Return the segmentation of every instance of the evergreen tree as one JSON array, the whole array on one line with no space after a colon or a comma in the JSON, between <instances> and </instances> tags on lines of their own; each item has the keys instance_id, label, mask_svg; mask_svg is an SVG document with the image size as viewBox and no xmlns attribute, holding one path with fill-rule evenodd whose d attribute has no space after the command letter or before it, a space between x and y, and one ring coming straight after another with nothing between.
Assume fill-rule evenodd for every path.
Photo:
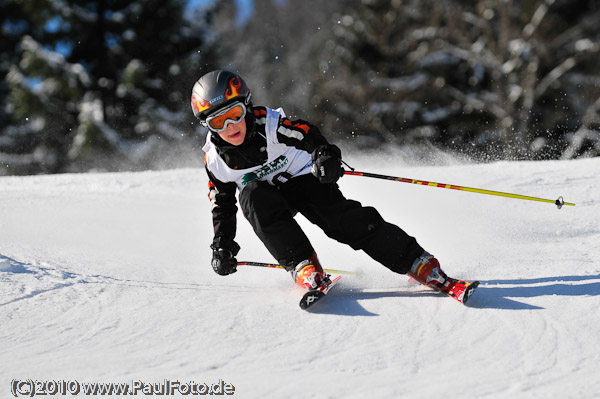
<instances>
[{"instance_id":1,"label":"evergreen tree","mask_svg":"<svg viewBox=\"0 0 600 399\"><path fill-rule=\"evenodd\" d=\"M308 118L312 113L310 102L313 93L312 80L318 68L316 57L324 39L325 26L335 11L345 9L348 0L330 0L325 2L320 0L253 0L254 11L250 18L242 24L236 23L236 14L233 0L221 1L216 15L220 23L216 27L222 50L221 56L224 68L229 68L241 74L250 85L256 103L273 107L283 106L287 114Z\"/></svg>"},{"instance_id":2,"label":"evergreen tree","mask_svg":"<svg viewBox=\"0 0 600 399\"><path fill-rule=\"evenodd\" d=\"M474 148L493 157L540 158L558 157L565 149L569 135L580 127L582 117L600 95L599 87L574 82L593 82L598 79L598 51L600 47L600 26L596 23L599 9L594 1L577 1L577 7L566 1L541 0L520 2L483 0L474 2L398 0L363 0L332 20L331 33L334 39L325 43L319 62L323 67L317 83L319 96L318 109L328 126L339 126L342 133L362 144L432 142L447 148Z\"/></svg>"},{"instance_id":3,"label":"evergreen tree","mask_svg":"<svg viewBox=\"0 0 600 399\"><path fill-rule=\"evenodd\" d=\"M17 64L20 58L18 52L19 44L22 36L33 33L34 25L19 5L16 0L5 0L0 3L0 23L2 39L0 43L0 164L0 174L11 173L5 169L8 163L23 163L20 155L11 154L15 152L27 152L28 135L17 126L13 126L12 122L15 111L14 106L10 100L10 93L7 78L11 65Z\"/></svg>"},{"instance_id":4,"label":"evergreen tree","mask_svg":"<svg viewBox=\"0 0 600 399\"><path fill-rule=\"evenodd\" d=\"M24 2L22 10L42 30L21 39L21 62L12 66L8 78L20 128L33 137L30 146L42 172L58 172L96 167L112 170L120 168L137 169L152 167L165 150L177 156L177 150L198 146L189 105L189 92L194 80L205 70L213 69L214 56L208 35L211 11L198 12L192 16L184 16L185 4L183 0L161 1L87 0L71 3L39 0L35 2Z\"/></svg>"}]
</instances>

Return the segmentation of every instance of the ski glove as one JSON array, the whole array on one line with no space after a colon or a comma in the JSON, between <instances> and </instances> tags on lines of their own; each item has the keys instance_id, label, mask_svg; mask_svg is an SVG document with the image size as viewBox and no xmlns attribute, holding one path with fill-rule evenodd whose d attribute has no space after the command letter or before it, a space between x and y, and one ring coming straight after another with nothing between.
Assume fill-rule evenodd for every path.
<instances>
[{"instance_id":1,"label":"ski glove","mask_svg":"<svg viewBox=\"0 0 600 399\"><path fill-rule=\"evenodd\" d=\"M210 246L213 251L213 254L211 264L214 271L218 274L224 276L231 274L236 272L237 262L235 256L238 252L240 248L238 244L234 243L230 248L217 248L214 244Z\"/></svg>"},{"instance_id":2,"label":"ski glove","mask_svg":"<svg viewBox=\"0 0 600 399\"><path fill-rule=\"evenodd\" d=\"M313 163L311 169L312 174L319 179L320 183L336 183L340 177L345 173L341 163L341 150L335 145L328 144L326 145L322 145L316 148L312 153L312 159Z\"/></svg>"}]
</instances>

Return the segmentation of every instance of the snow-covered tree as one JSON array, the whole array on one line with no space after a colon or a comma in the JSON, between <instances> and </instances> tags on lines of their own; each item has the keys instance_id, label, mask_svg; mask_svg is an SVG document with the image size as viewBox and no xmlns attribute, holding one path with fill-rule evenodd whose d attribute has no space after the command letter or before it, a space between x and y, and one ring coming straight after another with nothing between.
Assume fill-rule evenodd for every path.
<instances>
[{"instance_id":1,"label":"snow-covered tree","mask_svg":"<svg viewBox=\"0 0 600 399\"><path fill-rule=\"evenodd\" d=\"M33 24L16 0L5 0L0 3L0 27L2 40L0 40L0 161L0 174L11 173L5 170L9 160L13 163L23 163L22 158L18 153L25 153L29 152L28 144L29 142L27 133L22 131L18 126L13 126L12 123L15 110L14 105L10 100L7 76L11 66L18 63L20 58L18 52L19 44L23 35L31 34L34 28Z\"/></svg>"},{"instance_id":2,"label":"snow-covered tree","mask_svg":"<svg viewBox=\"0 0 600 399\"><path fill-rule=\"evenodd\" d=\"M220 23L216 25L224 68L230 68L239 73L246 79L256 100L260 104L275 107L283 106L287 113L305 117L312 113L310 102L313 93L312 80L317 70L316 57L324 39L325 27L334 11L344 9L348 0L331 0L327 1L315 0L254 0L253 5L253 12L247 21L240 22L236 17L234 1L228 0L220 3L217 19Z\"/></svg>"},{"instance_id":3,"label":"snow-covered tree","mask_svg":"<svg viewBox=\"0 0 600 399\"><path fill-rule=\"evenodd\" d=\"M474 148L492 157L540 158L560 156L567 146L570 134L581 126L581 118L600 95L597 84L600 42L599 8L595 2L579 1L541 0L520 2L493 0L471 1L363 0L333 19L332 38L326 42L320 59L321 73L318 108L327 125L338 126L342 133L361 142L377 145L382 142L407 143L430 142L456 149Z\"/></svg>"},{"instance_id":4,"label":"snow-covered tree","mask_svg":"<svg viewBox=\"0 0 600 399\"><path fill-rule=\"evenodd\" d=\"M112 170L119 168L136 169L153 167L165 151L176 157L177 151L195 145L193 119L189 110L189 92L193 82L203 70L212 69L215 62L208 33L210 25L211 12L209 8L187 16L184 0L148 0L140 1L104 0L69 2L58 0L22 2L22 11L42 30L23 37L20 44L21 61L11 67L7 78L20 132L30 137L30 160L38 165L41 172L58 172L72 170L85 170L93 167Z\"/></svg>"}]
</instances>

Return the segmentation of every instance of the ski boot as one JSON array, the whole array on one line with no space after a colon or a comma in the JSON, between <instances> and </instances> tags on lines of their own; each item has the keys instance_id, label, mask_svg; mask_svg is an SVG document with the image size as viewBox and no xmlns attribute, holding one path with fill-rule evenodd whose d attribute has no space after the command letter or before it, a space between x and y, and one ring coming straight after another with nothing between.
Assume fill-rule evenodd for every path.
<instances>
[{"instance_id":1,"label":"ski boot","mask_svg":"<svg viewBox=\"0 0 600 399\"><path fill-rule=\"evenodd\" d=\"M293 278L297 285L303 288L311 290L317 289L326 282L328 278L325 274L315 252L313 255L307 259L297 264L291 272Z\"/></svg>"},{"instance_id":2,"label":"ski boot","mask_svg":"<svg viewBox=\"0 0 600 399\"><path fill-rule=\"evenodd\" d=\"M420 257L415 260L410 270L407 274L418 282L445 294L465 305L473 293L480 283L476 281L457 280L447 276L441 269L438 260L429 253L425 252Z\"/></svg>"},{"instance_id":3,"label":"ski boot","mask_svg":"<svg viewBox=\"0 0 600 399\"><path fill-rule=\"evenodd\" d=\"M408 275L418 282L439 291L446 292L451 289L454 284L448 277L441 268L438 260L426 251L422 255L415 260L410 271L406 274Z\"/></svg>"}]
</instances>

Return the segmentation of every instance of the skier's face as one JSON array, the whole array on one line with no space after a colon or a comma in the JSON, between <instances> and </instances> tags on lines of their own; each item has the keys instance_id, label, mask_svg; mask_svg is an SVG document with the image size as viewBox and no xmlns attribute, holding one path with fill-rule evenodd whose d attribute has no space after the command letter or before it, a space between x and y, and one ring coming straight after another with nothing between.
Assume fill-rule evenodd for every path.
<instances>
[{"instance_id":1,"label":"skier's face","mask_svg":"<svg viewBox=\"0 0 600 399\"><path fill-rule=\"evenodd\" d=\"M229 123L224 131L218 132L219 136L225 141L230 144L237 146L241 145L244 141L246 134L246 123L244 117L237 123Z\"/></svg>"}]
</instances>

